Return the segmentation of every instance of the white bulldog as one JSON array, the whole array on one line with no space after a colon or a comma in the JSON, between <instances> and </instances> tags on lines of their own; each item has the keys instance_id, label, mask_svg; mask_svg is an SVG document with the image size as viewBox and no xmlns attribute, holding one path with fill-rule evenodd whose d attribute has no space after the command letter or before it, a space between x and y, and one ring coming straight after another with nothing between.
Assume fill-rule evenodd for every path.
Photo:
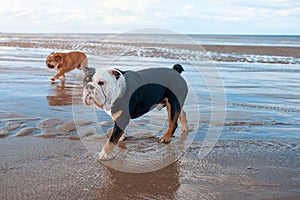
<instances>
[{"instance_id":1,"label":"white bulldog","mask_svg":"<svg viewBox=\"0 0 300 200\"><path fill-rule=\"evenodd\" d=\"M113 150L116 144L125 138L125 129L131 119L137 118L148 112L155 107L159 109L166 107L168 112L168 131L157 141L164 143L169 143L177 127L177 121L180 120L183 132L187 132L187 124L186 115L182 108L187 95L188 89L186 82L180 74L184 71L181 65L175 64L172 69L164 68L154 68L137 71L123 71L116 69L109 69L102 71L98 69L91 68L87 68L83 84L83 101L85 106L94 105L99 109L103 109L107 114L111 116L114 122L114 127L108 140L102 150L98 155L99 160L107 160L113 158Z\"/></svg>"}]
</instances>

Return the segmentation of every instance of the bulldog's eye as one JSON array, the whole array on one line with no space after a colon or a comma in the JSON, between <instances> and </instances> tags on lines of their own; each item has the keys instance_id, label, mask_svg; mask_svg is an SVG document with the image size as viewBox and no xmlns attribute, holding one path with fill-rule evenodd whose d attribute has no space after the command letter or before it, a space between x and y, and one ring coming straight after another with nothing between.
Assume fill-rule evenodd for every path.
<instances>
[{"instance_id":1,"label":"bulldog's eye","mask_svg":"<svg viewBox=\"0 0 300 200\"><path fill-rule=\"evenodd\" d=\"M101 87L102 85L103 87L104 83L103 81L99 81L98 83Z\"/></svg>"}]
</instances>

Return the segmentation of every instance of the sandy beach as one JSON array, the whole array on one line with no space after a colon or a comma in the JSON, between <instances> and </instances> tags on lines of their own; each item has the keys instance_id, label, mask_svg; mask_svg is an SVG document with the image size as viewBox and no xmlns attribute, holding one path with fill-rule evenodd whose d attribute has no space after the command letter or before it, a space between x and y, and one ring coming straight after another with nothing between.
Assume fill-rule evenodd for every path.
<instances>
[{"instance_id":1,"label":"sandy beach","mask_svg":"<svg viewBox=\"0 0 300 200\"><path fill-rule=\"evenodd\" d=\"M0 153L1 157L0 168L0 199L265 199L300 199L300 136L299 112L300 87L300 47L280 46L266 46L206 45L166 43L116 41L100 39L98 35L86 35L80 36L64 35L4 34L0 35ZM183 76L192 83L195 81L196 93L199 97L200 118L198 131L184 154L169 165L158 170L146 173L129 173L110 168L98 161L81 138L75 118L74 108L82 106L81 97L81 82L77 80L82 78L82 72L77 70L67 74L67 81L63 83L59 81L52 82L48 79L55 73L44 65L48 54L56 50L66 51L79 50L87 54L91 66L107 66L117 57L113 64L117 67L135 69L139 66L147 67L155 65L168 67L179 61L187 69ZM220 72L226 93L226 99L223 103L226 107L226 119L220 135L212 150L203 158L199 157L199 151L206 148L203 144L204 136L210 125L210 96L203 80L194 76L192 64L196 63L209 71L209 67L205 66L208 58ZM131 131L133 135L124 143L125 155L137 162L140 155L150 160L157 151L157 145L152 137L146 138L135 138L134 131L152 132L147 127L148 119L141 119ZM98 142L97 134L92 133L94 123L82 120L80 126L84 128L87 140L93 144ZM111 119L104 112L96 111L97 125L106 130L112 127ZM193 102L186 103L193 108ZM176 136L172 142L178 141Z\"/></svg>"},{"instance_id":2,"label":"sandy beach","mask_svg":"<svg viewBox=\"0 0 300 200\"><path fill-rule=\"evenodd\" d=\"M298 199L299 178L298 173L299 163L299 144L272 143L263 141L256 144L249 142L220 142L212 153L206 159L197 159L196 154L197 144L193 145L187 155L171 165L158 171L144 174L130 174L103 167L98 161L91 157L81 142L63 139L19 138L9 138L0 140L1 146L1 199L134 199L241 199ZM277 146L284 145L279 149L273 152L269 151L271 145ZM252 149L251 151L245 149Z\"/></svg>"}]
</instances>

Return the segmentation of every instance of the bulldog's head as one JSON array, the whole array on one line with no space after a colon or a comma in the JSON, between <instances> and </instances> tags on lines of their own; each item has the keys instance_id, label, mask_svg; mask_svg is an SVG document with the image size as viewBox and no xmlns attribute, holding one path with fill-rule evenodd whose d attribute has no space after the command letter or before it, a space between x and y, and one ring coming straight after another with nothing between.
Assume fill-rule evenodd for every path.
<instances>
[{"instance_id":1,"label":"bulldog's head","mask_svg":"<svg viewBox=\"0 0 300 200\"><path fill-rule=\"evenodd\" d=\"M46 66L49 68L57 70L59 69L59 64L60 66L63 62L63 54L58 52L55 53L53 52L47 57L46 62Z\"/></svg>"},{"instance_id":2,"label":"bulldog's head","mask_svg":"<svg viewBox=\"0 0 300 200\"><path fill-rule=\"evenodd\" d=\"M125 92L126 86L125 78L122 73L122 72L116 69L111 69L103 70L91 68L87 68L85 71L85 77L83 83L83 94L82 98L83 98L84 105L88 106L89 105L95 105L98 109L103 109L108 112L111 108L111 107L115 100Z\"/></svg>"}]
</instances>

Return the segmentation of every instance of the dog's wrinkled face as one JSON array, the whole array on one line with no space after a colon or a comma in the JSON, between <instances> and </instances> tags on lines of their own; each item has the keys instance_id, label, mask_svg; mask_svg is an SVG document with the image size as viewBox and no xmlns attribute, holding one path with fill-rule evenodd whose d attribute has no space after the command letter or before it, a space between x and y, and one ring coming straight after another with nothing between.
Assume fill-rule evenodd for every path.
<instances>
[{"instance_id":1,"label":"dog's wrinkled face","mask_svg":"<svg viewBox=\"0 0 300 200\"><path fill-rule=\"evenodd\" d=\"M47 57L46 62L46 66L49 68L57 70L59 69L59 65L63 63L63 55L60 53L55 53L53 52Z\"/></svg>"},{"instance_id":2,"label":"dog's wrinkled face","mask_svg":"<svg viewBox=\"0 0 300 200\"><path fill-rule=\"evenodd\" d=\"M85 77L83 83L83 94L82 98L83 98L84 105L88 106L89 105L95 105L98 109L103 109L107 112L109 112L113 102L123 93L126 86L125 79L121 72L115 69L110 69L102 71L98 69L91 68L87 68L85 72Z\"/></svg>"}]
</instances>

